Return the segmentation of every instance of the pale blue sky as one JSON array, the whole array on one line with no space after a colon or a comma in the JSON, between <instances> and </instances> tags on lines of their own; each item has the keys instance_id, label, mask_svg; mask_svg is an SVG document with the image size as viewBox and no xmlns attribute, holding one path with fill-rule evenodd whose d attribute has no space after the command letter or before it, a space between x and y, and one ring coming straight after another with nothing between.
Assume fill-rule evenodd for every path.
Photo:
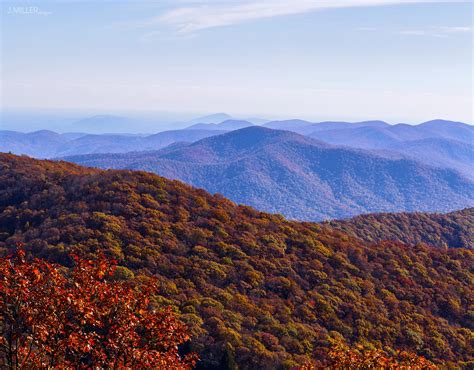
<instances>
[{"instance_id":1,"label":"pale blue sky","mask_svg":"<svg viewBox=\"0 0 474 370\"><path fill-rule=\"evenodd\" d=\"M211 1L197 0L165 0L161 1L72 1L2 2L2 108L27 108L88 110L109 113L120 111L162 111L192 114L223 112L239 116L260 116L272 118L343 119L353 120L382 119L392 122L417 122L434 118L442 118L472 122L472 2L434 2L410 0L269 0L265 1L247 0Z\"/></svg>"}]
</instances>

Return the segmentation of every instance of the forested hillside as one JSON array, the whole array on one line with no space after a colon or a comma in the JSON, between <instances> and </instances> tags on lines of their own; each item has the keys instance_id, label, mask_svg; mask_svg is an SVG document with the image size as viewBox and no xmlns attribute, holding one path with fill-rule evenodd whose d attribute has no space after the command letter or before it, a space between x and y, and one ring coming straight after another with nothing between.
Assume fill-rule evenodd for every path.
<instances>
[{"instance_id":1,"label":"forested hillside","mask_svg":"<svg viewBox=\"0 0 474 370\"><path fill-rule=\"evenodd\" d=\"M118 261L123 278L145 274L156 275L160 286L158 302L173 305L182 320L188 324L192 338L191 349L200 355L200 368L220 368L265 369L288 368L311 361L317 365L333 344L342 341L370 345L390 351L407 349L437 363L459 367L473 361L471 338L474 325L471 311L474 257L472 251L458 248L446 250L421 245L411 246L396 242L383 242L371 245L327 225L286 221L282 216L265 214L245 206L238 206L222 197L144 172L94 170L63 162L40 161L2 153L0 157L0 251L5 253L21 242L27 252L69 266L71 262L69 252L73 250L80 255L96 255L101 252Z\"/></svg>"},{"instance_id":2,"label":"forested hillside","mask_svg":"<svg viewBox=\"0 0 474 370\"><path fill-rule=\"evenodd\" d=\"M251 206L263 211L280 214L292 219L311 221L350 217L369 212L392 212L433 211L446 212L474 205L474 183L457 172L446 168L436 168L405 158L400 159L384 158L368 151L334 146L291 132L258 127L250 127L207 138L191 144L164 151L90 155L66 157L66 160L83 165L102 168L129 169L150 171L170 179L177 179L213 193L219 193L236 202Z\"/></svg>"},{"instance_id":3,"label":"forested hillside","mask_svg":"<svg viewBox=\"0 0 474 370\"><path fill-rule=\"evenodd\" d=\"M474 249L474 208L466 208L466 209L445 214L433 213L423 213L419 212L411 213L385 213L364 215L358 216L348 220L339 221L335 220L328 223L331 226L369 242L378 242L382 240L391 240L398 241L410 244L427 243L436 247L449 248L461 248Z\"/></svg>"}]
</instances>

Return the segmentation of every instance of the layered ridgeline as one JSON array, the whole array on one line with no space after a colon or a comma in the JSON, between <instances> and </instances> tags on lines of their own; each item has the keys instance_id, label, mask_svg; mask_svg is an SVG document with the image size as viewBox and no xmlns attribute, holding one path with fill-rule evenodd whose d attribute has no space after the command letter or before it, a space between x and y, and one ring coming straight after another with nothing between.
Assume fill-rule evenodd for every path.
<instances>
[{"instance_id":1,"label":"layered ridgeline","mask_svg":"<svg viewBox=\"0 0 474 370\"><path fill-rule=\"evenodd\" d=\"M454 168L474 180L474 127L463 123L437 120L424 123L414 126L404 124L390 125L340 127L326 130L320 130L310 133L309 136L325 142L337 145L342 145L374 151L381 155L392 156L396 153L433 166Z\"/></svg>"},{"instance_id":2,"label":"layered ridgeline","mask_svg":"<svg viewBox=\"0 0 474 370\"><path fill-rule=\"evenodd\" d=\"M447 214L431 213L387 213L371 214L358 216L348 220L336 220L328 222L329 225L351 235L356 236L367 242L379 242L383 240L391 240L411 244L426 243L433 246L444 248L461 248L474 249L474 208L468 208L463 210L452 212Z\"/></svg>"},{"instance_id":3,"label":"layered ridgeline","mask_svg":"<svg viewBox=\"0 0 474 370\"><path fill-rule=\"evenodd\" d=\"M10 152L14 154L23 154L38 158L51 158L61 156L96 153L123 153L133 151L142 151L159 149L178 142L193 142L211 136L226 132L217 130L174 130L166 131L151 135L111 134L101 134L69 133L61 134L47 130L43 130L30 133L23 133L12 131L0 131L0 152Z\"/></svg>"},{"instance_id":4,"label":"layered ridgeline","mask_svg":"<svg viewBox=\"0 0 474 370\"><path fill-rule=\"evenodd\" d=\"M140 124L120 117L108 116L97 116L77 122L72 128L74 132L62 134L44 130L28 133L9 131L0 131L0 151L16 154L25 154L38 158L46 158L95 153L122 153L134 151L156 150L178 142L193 142L208 137L251 126L258 122L268 128L292 131L304 135L332 144L364 149L388 158L410 158L432 166L450 168L460 171L464 176L474 179L473 159L474 155L474 126L459 122L440 120L430 121L416 125L400 124L390 125L382 121L348 122L321 122L315 123L299 120L274 121L265 123L258 119L236 120L224 114L216 114L191 121L189 126L183 129L160 132L153 135L111 134L91 135L75 131L95 132L101 127L106 131L117 132L131 130L140 131Z\"/></svg>"},{"instance_id":5,"label":"layered ridgeline","mask_svg":"<svg viewBox=\"0 0 474 370\"><path fill-rule=\"evenodd\" d=\"M384 242L372 245L326 225L285 221L281 216L265 214L245 206L238 206L222 197L144 172L94 170L63 162L40 161L11 155L0 155L0 248L4 253L20 241L31 254L69 265L68 251L95 255L102 252L119 262L124 277L142 274L155 274L160 284L159 301L175 307L181 319L189 325L192 338L191 348L201 355L200 368L232 368L235 364L244 369L268 369L289 368L310 359L318 360L337 341L368 344L388 350L408 349L438 363L462 366L473 359L470 341L473 325L471 312L474 256L471 250L454 248L447 250L422 245L410 246L395 242Z\"/></svg>"},{"instance_id":6,"label":"layered ridgeline","mask_svg":"<svg viewBox=\"0 0 474 370\"><path fill-rule=\"evenodd\" d=\"M267 212L280 213L289 218L304 220L321 220L329 218L342 218L370 212L429 211L449 211L474 205L474 183L454 170L431 167L406 158L387 158L365 151L334 146L292 132L256 127L250 127L201 140L192 144L183 144L160 151L128 153L123 155L107 154L65 157L69 161L83 165L104 168L122 168L151 171L168 178L180 180L213 193L220 193L238 203L246 204Z\"/></svg>"}]
</instances>

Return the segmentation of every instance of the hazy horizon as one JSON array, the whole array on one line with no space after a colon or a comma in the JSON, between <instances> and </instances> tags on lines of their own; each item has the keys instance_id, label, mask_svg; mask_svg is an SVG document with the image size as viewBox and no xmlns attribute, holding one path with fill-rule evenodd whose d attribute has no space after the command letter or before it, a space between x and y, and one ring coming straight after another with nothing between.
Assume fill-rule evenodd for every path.
<instances>
[{"instance_id":1,"label":"hazy horizon","mask_svg":"<svg viewBox=\"0 0 474 370\"><path fill-rule=\"evenodd\" d=\"M41 1L26 4L16 1L2 2L2 111L35 112L50 111L71 113L82 112L81 118L96 114L161 116L164 121L181 121L202 115L224 112L239 118L260 117L272 120L294 118L316 121L334 120L357 121L378 119L393 123L417 123L437 118L472 123L472 4L468 1L384 0L339 0L331 2L316 0L237 0L229 2L197 0L167 1L107 2L107 7L100 2Z\"/></svg>"},{"instance_id":2,"label":"hazy horizon","mask_svg":"<svg viewBox=\"0 0 474 370\"><path fill-rule=\"evenodd\" d=\"M25 133L41 130L48 130L60 133L75 132L98 133L133 133L148 134L162 131L186 128L193 123L198 123L198 118L220 114L229 114L225 112L199 112L193 113L136 111L112 111L90 110L52 109L9 109L0 112L0 130L16 131ZM391 125L402 124L417 125L424 122L438 119L452 121L448 118L442 117L434 117L425 121L399 122L376 118L370 119L352 120L337 118L326 118L293 116L268 116L247 114L232 115L230 119L243 120L260 119L266 121L272 121L300 119L315 123L329 121L358 122L376 120L384 121ZM86 130L74 125L83 120L102 116L133 121L136 125L130 126L128 130L110 130L105 129ZM472 126L473 122L462 122Z\"/></svg>"}]
</instances>

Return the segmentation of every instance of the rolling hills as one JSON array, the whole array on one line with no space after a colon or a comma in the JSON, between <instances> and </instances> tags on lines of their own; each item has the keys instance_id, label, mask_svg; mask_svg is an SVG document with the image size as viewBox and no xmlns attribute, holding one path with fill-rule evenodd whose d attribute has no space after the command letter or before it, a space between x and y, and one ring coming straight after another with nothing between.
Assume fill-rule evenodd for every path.
<instances>
[{"instance_id":1,"label":"rolling hills","mask_svg":"<svg viewBox=\"0 0 474 370\"><path fill-rule=\"evenodd\" d=\"M324 122L314 123L296 120L268 122L264 127L293 131L335 145L341 145L373 151L377 154L389 157L398 157L402 156L420 161L428 165L456 169L466 176L474 180L474 126L459 122L443 120L433 120L416 125L400 124L390 125L382 121L370 121L350 123L346 122Z\"/></svg>"},{"instance_id":2,"label":"rolling hills","mask_svg":"<svg viewBox=\"0 0 474 370\"><path fill-rule=\"evenodd\" d=\"M123 153L133 151L156 150L178 142L188 141L191 142L199 140L203 138L223 133L226 131L212 130L172 130L160 132L152 135L114 134L103 134L99 135L89 134L76 134L72 133L60 134L50 131L43 130L30 133L23 133L11 131L0 131L0 152L11 152L15 154L24 154L38 158L50 158L69 155L74 155L94 153Z\"/></svg>"},{"instance_id":3,"label":"rolling hills","mask_svg":"<svg viewBox=\"0 0 474 370\"><path fill-rule=\"evenodd\" d=\"M429 137L410 133L411 138L416 138L408 140L387 129L376 129L369 127L364 127L359 129L353 129L331 130L313 133L310 137L329 143L336 145L342 145L355 148L370 150L379 155L390 157L395 157L398 155L416 160L429 165L439 167L452 168L457 170L467 177L474 178L474 144L441 137Z\"/></svg>"},{"instance_id":4,"label":"rolling hills","mask_svg":"<svg viewBox=\"0 0 474 370\"><path fill-rule=\"evenodd\" d=\"M335 121L311 122L300 120L287 120L283 121L275 121L266 123L264 126L268 128L288 130L304 135L309 135L321 131L336 130L349 129L349 130L366 127L381 128L390 126L389 124L383 121L369 121L355 122Z\"/></svg>"},{"instance_id":5,"label":"rolling hills","mask_svg":"<svg viewBox=\"0 0 474 370\"><path fill-rule=\"evenodd\" d=\"M202 359L198 366L202 369L228 368L237 365L243 369L278 369L291 368L312 359L317 366L331 344L342 341L370 345L390 351L405 349L418 353L439 364L462 367L473 361L470 338L473 322L468 310L474 298L472 294L474 256L470 250L457 248L445 250L424 245L412 246L393 241L371 244L327 225L286 221L280 216L261 213L249 207L236 205L223 197L148 173L131 171L105 171L82 167L66 162L41 161L7 154L0 154L0 253L4 253L22 242L27 253L69 266L71 262L69 252L93 257L100 253L116 260L129 275L155 275L161 287L156 300L162 304L172 304L192 333L191 349L198 352Z\"/></svg>"},{"instance_id":6,"label":"rolling hills","mask_svg":"<svg viewBox=\"0 0 474 370\"><path fill-rule=\"evenodd\" d=\"M370 125L362 123L346 124L338 127L320 126L324 124L315 124L309 127L318 128L311 132L305 132L308 136L333 143L368 148L384 148L388 145L396 143L436 138L459 142L472 145L474 137L474 127L466 124L457 122L436 120L416 125L401 124L391 125L386 124Z\"/></svg>"},{"instance_id":7,"label":"rolling hills","mask_svg":"<svg viewBox=\"0 0 474 370\"><path fill-rule=\"evenodd\" d=\"M48 158L56 156L58 152L57 148L61 147L71 140L77 139L86 134L78 134L73 136L69 134L59 134L55 132L46 130L42 130L29 133L24 133L13 131L8 131L4 130L0 132L0 152L11 152L15 154L23 154L39 158Z\"/></svg>"},{"instance_id":8,"label":"rolling hills","mask_svg":"<svg viewBox=\"0 0 474 370\"><path fill-rule=\"evenodd\" d=\"M417 125L398 124L390 125L382 121L346 122L329 121L316 123L300 120L285 120L264 123L262 127L292 131L327 143L372 151L374 154L390 158L401 158L414 159L431 166L454 169L473 180L474 176L474 131L473 126L458 122L439 120L430 121ZM60 134L45 130L28 133L9 131L0 131L0 151L28 155L38 158L50 158L85 154L104 153L122 153L136 151L158 150L166 146L179 142L194 142L200 139L255 125L247 120L236 120L221 114L202 117L203 123L196 119L194 124L186 129L163 131L153 135L135 134L102 134L70 133ZM98 116L85 119L91 126L83 126L94 132L92 128L103 123L107 127L107 122L115 122L115 117ZM129 123L124 129L139 130L133 122L124 120Z\"/></svg>"},{"instance_id":9,"label":"rolling hills","mask_svg":"<svg viewBox=\"0 0 474 370\"><path fill-rule=\"evenodd\" d=\"M164 151L129 153L121 155L108 154L66 157L66 160L89 166L104 168L122 168L151 171L168 178L180 180L213 193L220 193L234 201L252 206L260 210L282 214L292 219L319 220L330 218L342 218L370 212L426 211L447 211L464 208L474 204L474 183L453 170L431 167L406 158L388 158L365 151L330 145L292 132L275 130L254 126L212 137Z\"/></svg>"}]
</instances>

